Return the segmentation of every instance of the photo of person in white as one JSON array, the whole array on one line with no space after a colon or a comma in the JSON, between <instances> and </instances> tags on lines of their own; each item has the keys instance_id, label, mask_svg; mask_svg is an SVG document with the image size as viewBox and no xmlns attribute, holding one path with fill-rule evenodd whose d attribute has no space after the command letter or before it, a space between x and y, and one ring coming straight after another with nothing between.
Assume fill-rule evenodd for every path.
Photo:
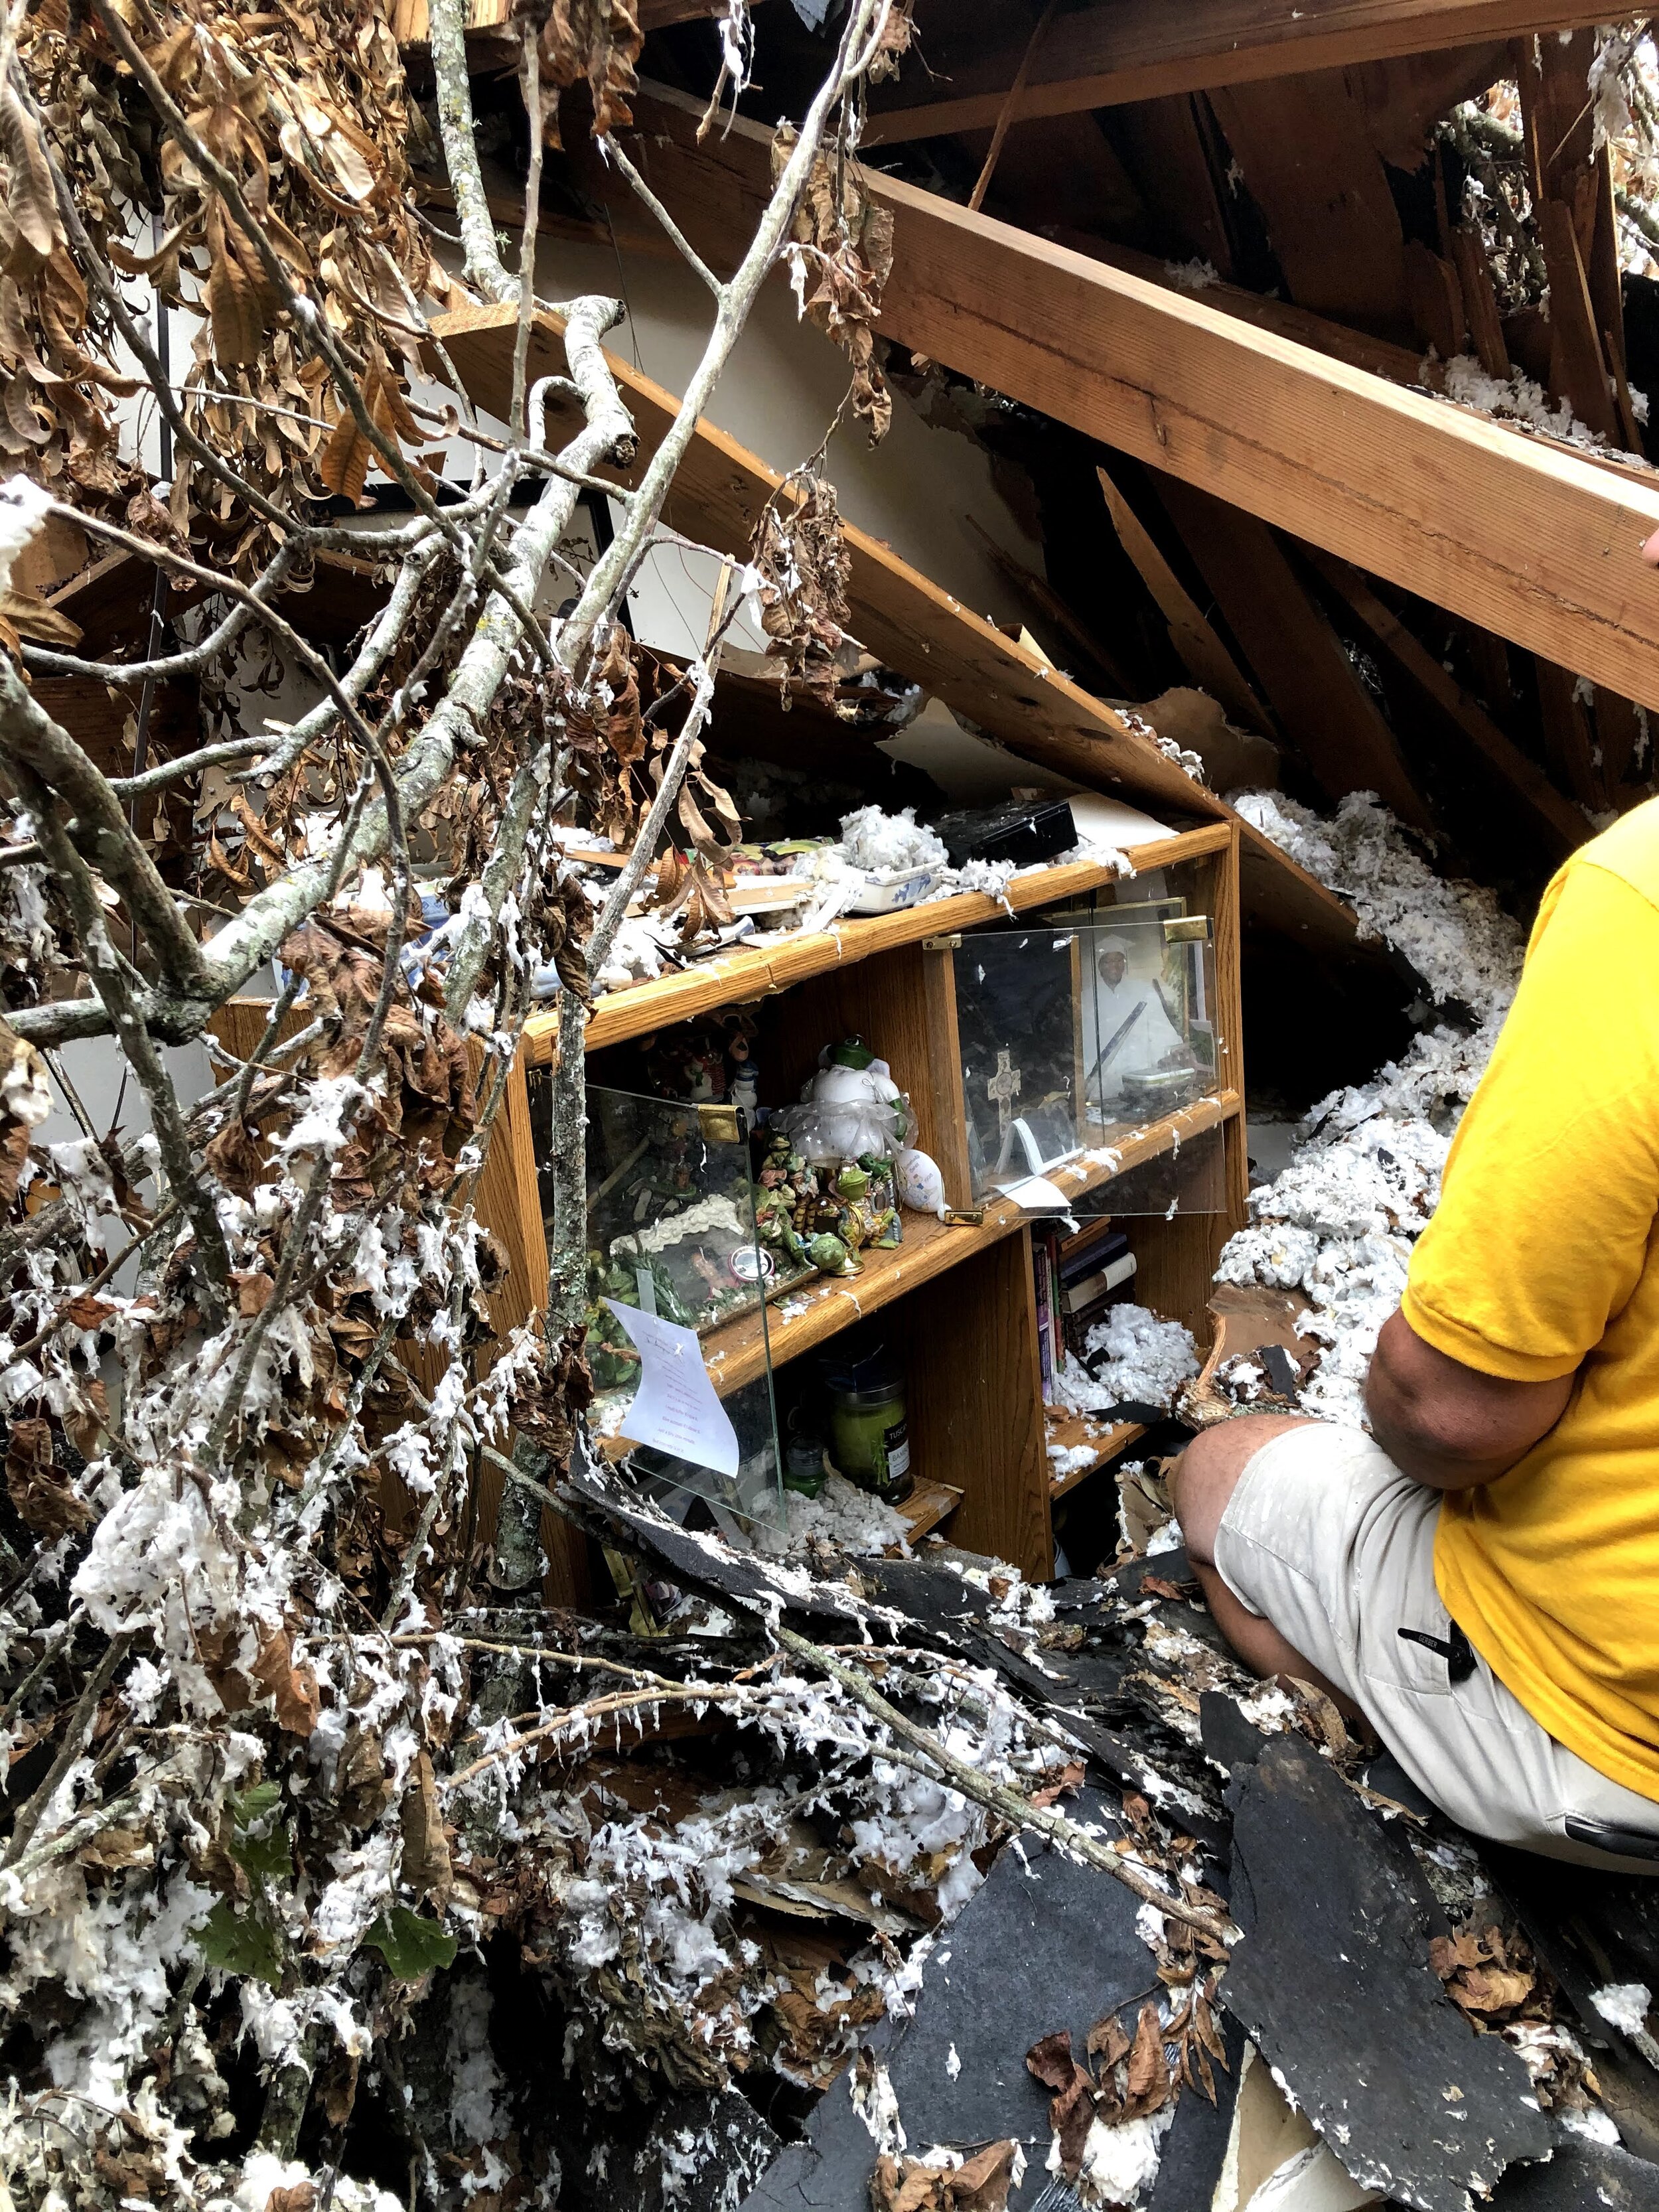
<instances>
[{"instance_id":1,"label":"photo of person in white","mask_svg":"<svg viewBox=\"0 0 1659 2212\"><path fill-rule=\"evenodd\" d=\"M1125 1082L1168 1066L1193 1065L1192 1056L1180 1030L1171 1018L1155 977L1136 977L1130 973L1135 940L1125 933L1103 933L1095 941L1096 981L1084 991L1083 1030L1085 1094L1090 1104L1110 1120L1110 1109L1121 1099Z\"/></svg>"}]
</instances>

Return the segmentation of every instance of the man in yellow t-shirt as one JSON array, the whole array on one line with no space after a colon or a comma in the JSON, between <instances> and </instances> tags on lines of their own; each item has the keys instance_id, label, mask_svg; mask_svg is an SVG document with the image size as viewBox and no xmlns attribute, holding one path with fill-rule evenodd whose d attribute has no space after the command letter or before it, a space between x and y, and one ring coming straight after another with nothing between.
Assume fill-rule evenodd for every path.
<instances>
[{"instance_id":1,"label":"man in yellow t-shirt","mask_svg":"<svg viewBox=\"0 0 1659 2212\"><path fill-rule=\"evenodd\" d=\"M1402 1304L1381 1333L1365 1393L1371 1434L1298 1419L1243 1418L1200 1434L1176 1471L1175 1501L1188 1552L1220 1626L1257 1671L1313 1678L1366 1717L1425 1794L1473 1832L1559 1857L1659 1874L1659 801L1651 801L1574 854L1545 892L1515 1003L1449 1152L1438 1208L1414 1250Z\"/></svg>"}]
</instances>

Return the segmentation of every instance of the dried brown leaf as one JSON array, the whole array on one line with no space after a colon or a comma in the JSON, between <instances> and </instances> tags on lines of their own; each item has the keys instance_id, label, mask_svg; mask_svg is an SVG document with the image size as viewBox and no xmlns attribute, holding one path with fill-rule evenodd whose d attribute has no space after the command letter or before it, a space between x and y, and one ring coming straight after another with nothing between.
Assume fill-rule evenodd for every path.
<instances>
[{"instance_id":1,"label":"dried brown leaf","mask_svg":"<svg viewBox=\"0 0 1659 2212\"><path fill-rule=\"evenodd\" d=\"M307 2180L276 2187L269 2192L263 2212L313 2212L318 2202L318 2193L313 2183Z\"/></svg>"},{"instance_id":2,"label":"dried brown leaf","mask_svg":"<svg viewBox=\"0 0 1659 2212\"><path fill-rule=\"evenodd\" d=\"M276 1721L285 1731L308 1739L320 1717L320 1699L315 1675L307 1665L294 1662L291 1632L285 1627L263 1638L251 1671L253 1681L263 1692L273 1698Z\"/></svg>"},{"instance_id":3,"label":"dried brown leaf","mask_svg":"<svg viewBox=\"0 0 1659 2212\"><path fill-rule=\"evenodd\" d=\"M246 1121L235 1117L207 1144L204 1152L204 1164L227 1188L240 1197L247 1198L267 1171L255 1133Z\"/></svg>"},{"instance_id":4,"label":"dried brown leaf","mask_svg":"<svg viewBox=\"0 0 1659 2212\"><path fill-rule=\"evenodd\" d=\"M5 1472L8 1492L15 1510L27 1526L49 1540L88 1527L95 1517L91 1508L74 1492L69 1474L55 1463L53 1436L50 1423L42 1417L15 1417L10 1424L7 1439Z\"/></svg>"},{"instance_id":5,"label":"dried brown leaf","mask_svg":"<svg viewBox=\"0 0 1659 2212\"><path fill-rule=\"evenodd\" d=\"M399 1809L403 1844L401 1877L420 1896L433 1896L441 1910L453 1885L452 1863L431 1759L423 1750L416 1757Z\"/></svg>"},{"instance_id":6,"label":"dried brown leaf","mask_svg":"<svg viewBox=\"0 0 1659 2212\"><path fill-rule=\"evenodd\" d=\"M1049 2112L1050 2124L1059 2141L1062 2172L1067 2179L1074 2179L1080 2170L1084 2142L1095 2114L1097 2090L1089 2074L1073 2057L1069 2032L1061 2030L1041 2039L1026 2055L1027 2069L1052 2092Z\"/></svg>"},{"instance_id":7,"label":"dried brown leaf","mask_svg":"<svg viewBox=\"0 0 1659 2212\"><path fill-rule=\"evenodd\" d=\"M47 262L64 238L50 169L37 126L25 108L15 85L8 79L0 89L0 148L6 160L5 208L16 240L7 264L21 276Z\"/></svg>"},{"instance_id":8,"label":"dried brown leaf","mask_svg":"<svg viewBox=\"0 0 1659 2212\"><path fill-rule=\"evenodd\" d=\"M1127 2075L1121 2112L1121 2118L1140 2118L1158 2111L1170 2099L1172 2085L1164 2049L1164 2033L1157 2002L1149 2001L1142 2006L1127 2064Z\"/></svg>"}]
</instances>

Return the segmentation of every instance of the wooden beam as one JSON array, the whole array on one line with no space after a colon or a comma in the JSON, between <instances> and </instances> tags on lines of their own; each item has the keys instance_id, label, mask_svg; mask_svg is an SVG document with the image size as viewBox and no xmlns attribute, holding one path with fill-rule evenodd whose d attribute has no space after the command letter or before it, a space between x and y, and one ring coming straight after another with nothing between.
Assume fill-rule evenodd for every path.
<instances>
[{"instance_id":1,"label":"wooden beam","mask_svg":"<svg viewBox=\"0 0 1659 2212\"><path fill-rule=\"evenodd\" d=\"M1433 827L1425 805L1416 792L1392 731L1322 611L1301 582L1268 526L1242 510L1173 478L1160 477L1157 485L1194 561L1206 579L1279 721L1323 790L1334 800L1359 790L1373 790L1400 819L1421 829Z\"/></svg>"},{"instance_id":2,"label":"wooden beam","mask_svg":"<svg viewBox=\"0 0 1659 2212\"><path fill-rule=\"evenodd\" d=\"M1594 830L1582 811L1557 789L1536 763L1522 751L1378 597L1364 577L1346 564L1314 552L1310 556L1371 637L1500 776L1535 823L1547 849L1559 860L1589 839Z\"/></svg>"},{"instance_id":3,"label":"wooden beam","mask_svg":"<svg viewBox=\"0 0 1659 2212\"><path fill-rule=\"evenodd\" d=\"M1291 300L1322 315L1395 337L1410 333L1403 231L1383 162L1366 135L1364 115L1340 70L1219 89L1212 95L1215 113L1252 197L1260 209Z\"/></svg>"},{"instance_id":4,"label":"wooden beam","mask_svg":"<svg viewBox=\"0 0 1659 2212\"><path fill-rule=\"evenodd\" d=\"M849 526L851 629L866 648L1024 756L1097 787L1119 783L1144 798L1213 819L1224 814L1223 806L1119 716L921 575L881 542ZM665 519L722 553L746 559L763 510L783 482L779 473L705 419L700 423L669 496ZM436 319L432 325L477 404L501 417L508 411L516 307L508 304L465 310ZM638 459L624 481L635 481L674 419L679 401L617 355L606 358L634 420L641 444ZM529 379L566 373L562 322L544 310L533 325L529 354Z\"/></svg>"},{"instance_id":5,"label":"wooden beam","mask_svg":"<svg viewBox=\"0 0 1659 2212\"><path fill-rule=\"evenodd\" d=\"M1596 740L1583 681L1571 671L1539 653L1534 662L1547 757L1556 775L1569 785L1582 805L1598 812L1607 810L1609 794L1596 757Z\"/></svg>"},{"instance_id":6,"label":"wooden beam","mask_svg":"<svg viewBox=\"0 0 1659 2212\"><path fill-rule=\"evenodd\" d=\"M935 360L1165 471L1649 707L1659 707L1659 574L1641 561L1640 546L1659 525L1659 480L1549 447L1218 313L1200 293L1170 291L866 169L863 188L894 216L896 253L879 328ZM695 104L654 88L641 99L641 156L655 186L702 248L719 258L750 233L768 177L768 135L741 124L696 149Z\"/></svg>"},{"instance_id":7,"label":"wooden beam","mask_svg":"<svg viewBox=\"0 0 1659 2212\"><path fill-rule=\"evenodd\" d=\"M1294 9L1275 0L1109 0L1056 21L1042 42L1010 119L1024 120L1379 60L1595 22L1596 10L1579 0L1304 0ZM1024 42L1019 38L981 56L929 52L948 95L918 104L903 87L872 112L863 136L866 147L994 127L1018 71Z\"/></svg>"},{"instance_id":8,"label":"wooden beam","mask_svg":"<svg viewBox=\"0 0 1659 2212\"><path fill-rule=\"evenodd\" d=\"M1096 471L1116 535L1168 623L1171 643L1196 684L1216 698L1236 724L1265 736L1271 734L1270 724L1251 687L1138 516L1103 468Z\"/></svg>"}]
</instances>

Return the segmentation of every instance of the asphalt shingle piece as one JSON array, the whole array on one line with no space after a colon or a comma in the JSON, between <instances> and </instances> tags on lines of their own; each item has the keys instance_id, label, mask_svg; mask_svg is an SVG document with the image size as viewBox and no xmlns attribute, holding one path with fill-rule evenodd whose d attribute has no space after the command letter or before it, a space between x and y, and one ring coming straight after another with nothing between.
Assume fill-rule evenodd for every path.
<instances>
[{"instance_id":1,"label":"asphalt shingle piece","mask_svg":"<svg viewBox=\"0 0 1659 2212\"><path fill-rule=\"evenodd\" d=\"M1303 1738L1275 1737L1236 1778L1232 1911L1243 1933L1228 1969L1221 1995L1355 2179L1419 2212L1469 2212L1471 2191L1488 2192L1510 2160L1546 2157L1551 2141L1522 2061L1497 2037L1477 2035L1445 1996L1429 1961L1429 1941L1444 1922L1407 1844L1364 1808Z\"/></svg>"}]
</instances>

